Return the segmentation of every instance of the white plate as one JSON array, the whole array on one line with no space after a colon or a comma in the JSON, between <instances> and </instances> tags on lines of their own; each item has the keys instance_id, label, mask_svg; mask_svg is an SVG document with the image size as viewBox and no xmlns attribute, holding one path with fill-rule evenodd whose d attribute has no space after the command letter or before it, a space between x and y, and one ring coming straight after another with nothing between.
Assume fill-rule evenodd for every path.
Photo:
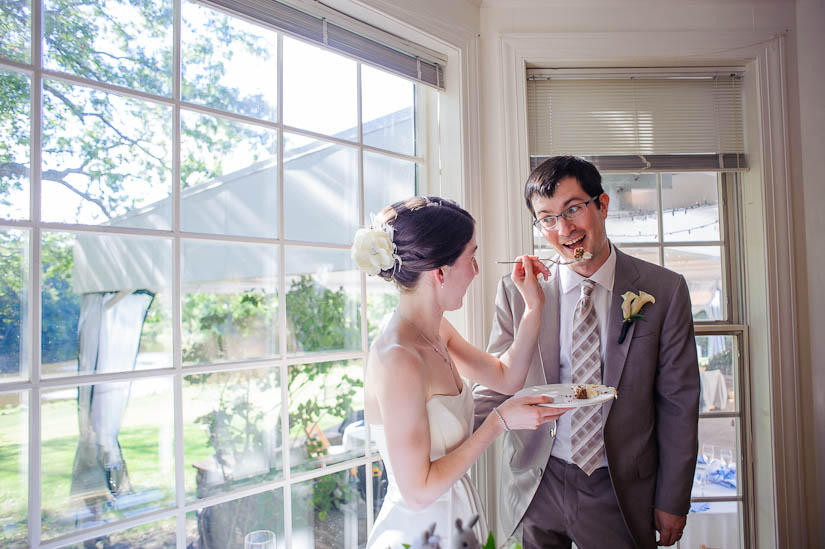
<instances>
[{"instance_id":1,"label":"white plate","mask_svg":"<svg viewBox=\"0 0 825 549\"><path fill-rule=\"evenodd\" d=\"M528 387L517 392L514 396L540 396L545 395L553 398L555 402L539 405L543 406L557 408L575 408L600 404L615 398L613 394L609 393L605 393L589 399L578 399L574 397L573 389L578 384L549 384L543 385Z\"/></svg>"}]
</instances>

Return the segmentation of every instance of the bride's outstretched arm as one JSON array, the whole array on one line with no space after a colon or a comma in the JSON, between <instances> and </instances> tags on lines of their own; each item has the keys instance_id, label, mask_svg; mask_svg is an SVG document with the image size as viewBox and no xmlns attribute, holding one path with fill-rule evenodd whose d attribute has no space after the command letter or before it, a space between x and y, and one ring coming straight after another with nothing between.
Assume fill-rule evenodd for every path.
<instances>
[{"instance_id":1,"label":"bride's outstretched arm","mask_svg":"<svg viewBox=\"0 0 825 549\"><path fill-rule=\"evenodd\" d=\"M441 333L460 372L463 376L503 394L512 394L522 388L530 365L541 324L541 317L545 296L537 277L547 273L547 267L531 256L522 256L515 265L511 277L524 299L525 309L519 324L519 328L511 346L498 358L468 343L446 319L442 320Z\"/></svg>"},{"instance_id":2,"label":"bride's outstretched arm","mask_svg":"<svg viewBox=\"0 0 825 549\"><path fill-rule=\"evenodd\" d=\"M504 422L510 429L534 429L541 424L556 418L563 410L533 405L550 401L548 397L524 397L507 401L499 407L503 422L492 413L474 433L455 449L436 461L430 461L430 437L428 416L426 406L428 391L425 366L416 352L397 345L381 353L382 372L373 385L379 403L390 460L402 495L409 506L418 509L426 507L448 490L469 468L505 428Z\"/></svg>"}]
</instances>

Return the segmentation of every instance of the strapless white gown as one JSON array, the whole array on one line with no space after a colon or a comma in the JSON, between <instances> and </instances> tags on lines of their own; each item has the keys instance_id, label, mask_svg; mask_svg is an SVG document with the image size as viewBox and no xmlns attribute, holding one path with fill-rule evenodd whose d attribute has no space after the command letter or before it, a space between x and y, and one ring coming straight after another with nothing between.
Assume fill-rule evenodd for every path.
<instances>
[{"instance_id":1,"label":"strapless white gown","mask_svg":"<svg viewBox=\"0 0 825 549\"><path fill-rule=\"evenodd\" d=\"M479 497L466 474L450 487L448 491L423 510L413 510L407 506L399 490L387 448L383 425L370 425L372 436L384 461L388 482L387 492L379 514L375 522L367 543L367 549L399 549L404 544L413 544L431 524L436 523L435 533L440 536L442 549L452 549L451 539L455 530L455 519L461 518L465 526L474 514L479 514L480 518L474 530L479 541L483 544L489 532ZM473 419L473 401L471 389L465 381L460 394L451 396L433 395L426 406L429 421L430 441L430 460L437 460L462 443L472 433Z\"/></svg>"}]
</instances>

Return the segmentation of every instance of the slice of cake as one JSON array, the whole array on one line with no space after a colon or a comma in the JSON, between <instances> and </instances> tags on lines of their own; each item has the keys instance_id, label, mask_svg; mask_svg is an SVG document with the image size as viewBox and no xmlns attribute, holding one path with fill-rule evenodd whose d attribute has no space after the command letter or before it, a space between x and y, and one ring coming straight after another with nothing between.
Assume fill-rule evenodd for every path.
<instances>
[{"instance_id":1,"label":"slice of cake","mask_svg":"<svg viewBox=\"0 0 825 549\"><path fill-rule=\"evenodd\" d=\"M579 247L574 250L574 259L578 261L579 260L586 260L592 258L592 253L588 252L582 247Z\"/></svg>"},{"instance_id":2,"label":"slice of cake","mask_svg":"<svg viewBox=\"0 0 825 549\"><path fill-rule=\"evenodd\" d=\"M578 399L591 399L603 394L611 394L615 399L617 396L617 392L616 388L598 384L580 384L582 385L577 385L572 388L573 394L573 398Z\"/></svg>"},{"instance_id":3,"label":"slice of cake","mask_svg":"<svg viewBox=\"0 0 825 549\"><path fill-rule=\"evenodd\" d=\"M611 394L615 399L617 396L617 392L616 388L598 384L589 384L585 386L586 392L586 398L595 398L600 395L605 394Z\"/></svg>"}]
</instances>

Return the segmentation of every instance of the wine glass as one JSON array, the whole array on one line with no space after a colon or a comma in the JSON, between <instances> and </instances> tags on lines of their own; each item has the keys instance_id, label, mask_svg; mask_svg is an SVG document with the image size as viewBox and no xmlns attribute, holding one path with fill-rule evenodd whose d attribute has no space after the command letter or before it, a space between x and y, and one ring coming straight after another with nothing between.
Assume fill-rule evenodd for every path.
<instances>
[{"instance_id":1,"label":"wine glass","mask_svg":"<svg viewBox=\"0 0 825 549\"><path fill-rule=\"evenodd\" d=\"M701 453L703 458L707 468L710 464L714 457L715 449L713 445L708 443L702 444Z\"/></svg>"},{"instance_id":2,"label":"wine glass","mask_svg":"<svg viewBox=\"0 0 825 549\"><path fill-rule=\"evenodd\" d=\"M734 462L733 457L732 449L728 448L721 448L720 451L720 457L722 464L726 467L732 467Z\"/></svg>"},{"instance_id":3,"label":"wine glass","mask_svg":"<svg viewBox=\"0 0 825 549\"><path fill-rule=\"evenodd\" d=\"M245 537L244 542L244 549L276 549L276 537L274 532L267 530L259 530L248 533Z\"/></svg>"},{"instance_id":4,"label":"wine glass","mask_svg":"<svg viewBox=\"0 0 825 549\"><path fill-rule=\"evenodd\" d=\"M703 444L701 447L701 453L704 463L701 467L697 467L697 471L696 474L701 496L705 496L705 487L708 482L710 460L713 459L714 451L714 446L711 444Z\"/></svg>"}]
</instances>

